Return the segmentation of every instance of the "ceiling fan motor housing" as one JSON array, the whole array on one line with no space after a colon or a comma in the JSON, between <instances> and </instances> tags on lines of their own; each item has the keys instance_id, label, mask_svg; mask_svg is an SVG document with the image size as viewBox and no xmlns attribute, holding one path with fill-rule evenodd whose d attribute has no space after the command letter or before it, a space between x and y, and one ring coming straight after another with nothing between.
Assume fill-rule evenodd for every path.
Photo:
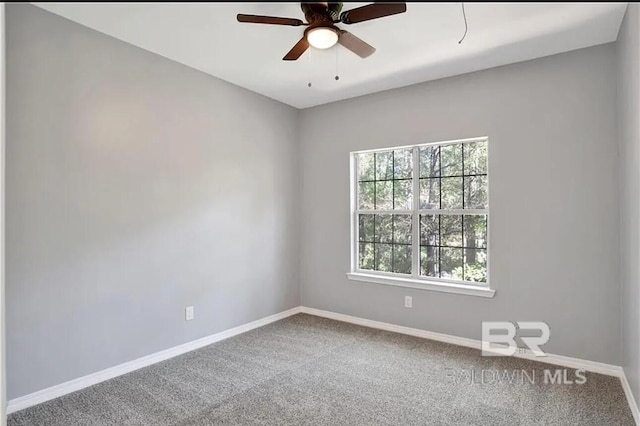
<instances>
[{"instance_id":1,"label":"ceiling fan motor housing","mask_svg":"<svg viewBox=\"0 0 640 426\"><path fill-rule=\"evenodd\" d=\"M312 3L301 3L301 8L307 21L311 25L325 23L332 23L340 19L340 15L343 5L342 3L327 3L316 2Z\"/></svg>"}]
</instances>

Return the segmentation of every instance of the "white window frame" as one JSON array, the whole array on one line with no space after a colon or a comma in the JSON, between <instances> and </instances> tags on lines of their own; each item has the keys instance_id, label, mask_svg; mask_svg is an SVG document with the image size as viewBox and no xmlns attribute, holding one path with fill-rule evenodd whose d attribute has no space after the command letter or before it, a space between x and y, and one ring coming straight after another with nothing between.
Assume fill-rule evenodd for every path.
<instances>
[{"instance_id":1,"label":"white window frame","mask_svg":"<svg viewBox=\"0 0 640 426\"><path fill-rule=\"evenodd\" d=\"M487 209L461 209L457 210L435 209L419 209L419 203L420 183L419 174L419 149L428 146L438 146L479 142L487 142L487 162L489 157L489 148L488 137L478 137L458 140L435 142L367 150L355 151L350 153L350 192L351 230L350 234L351 254L351 269L346 276L351 280L428 290L484 297L493 297L496 293L490 286L489 272L490 268L490 241L489 232L490 228L489 175L489 168L487 163ZM482 214L487 216L487 282L470 284L470 282L436 277L425 277L420 275L420 251L414 248L419 247L420 235L420 214ZM403 149L412 149L413 173L413 205L411 210L358 210L358 172L357 155L364 153L386 152ZM358 215L363 214L406 214L412 216L412 274L407 274L359 269L359 236Z\"/></svg>"}]
</instances>

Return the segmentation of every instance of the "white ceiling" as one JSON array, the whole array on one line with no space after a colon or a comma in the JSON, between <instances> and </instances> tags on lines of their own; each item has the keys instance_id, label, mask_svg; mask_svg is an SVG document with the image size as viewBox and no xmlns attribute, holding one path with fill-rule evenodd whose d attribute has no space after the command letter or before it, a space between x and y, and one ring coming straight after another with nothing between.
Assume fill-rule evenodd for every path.
<instances>
[{"instance_id":1,"label":"white ceiling","mask_svg":"<svg viewBox=\"0 0 640 426\"><path fill-rule=\"evenodd\" d=\"M408 3L406 13L343 27L378 49L370 58L362 59L338 45L325 51L311 49L294 63L280 60L302 35L303 27L236 23L236 13L270 15L304 19L299 3L33 3L42 8L132 44L298 108L303 108L421 82L549 55L608 42L615 41L627 3L465 3L469 29L465 41L457 44L464 31L461 3ZM346 3L344 11L369 3ZM335 81L336 68L341 79Z\"/></svg>"}]
</instances>

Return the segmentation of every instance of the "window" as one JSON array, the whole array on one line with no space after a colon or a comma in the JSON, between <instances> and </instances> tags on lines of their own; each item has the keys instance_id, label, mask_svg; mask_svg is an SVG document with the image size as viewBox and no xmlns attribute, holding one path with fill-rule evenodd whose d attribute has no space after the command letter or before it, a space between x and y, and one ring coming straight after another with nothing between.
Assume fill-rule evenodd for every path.
<instances>
[{"instance_id":1,"label":"window","mask_svg":"<svg viewBox=\"0 0 640 426\"><path fill-rule=\"evenodd\" d=\"M494 292L488 286L488 138L471 139L352 153L352 270L348 278L374 282L486 296L492 296Z\"/></svg>"}]
</instances>

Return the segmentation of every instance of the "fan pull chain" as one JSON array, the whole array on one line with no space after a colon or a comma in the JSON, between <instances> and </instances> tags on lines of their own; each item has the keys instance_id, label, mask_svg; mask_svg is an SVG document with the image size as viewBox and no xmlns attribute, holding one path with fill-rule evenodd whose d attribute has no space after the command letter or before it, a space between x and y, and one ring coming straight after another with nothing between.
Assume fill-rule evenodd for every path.
<instances>
[{"instance_id":1,"label":"fan pull chain","mask_svg":"<svg viewBox=\"0 0 640 426\"><path fill-rule=\"evenodd\" d=\"M312 60L312 49L308 49L308 80L309 80L307 85L309 89L310 88L312 87L311 78L312 63L311 58Z\"/></svg>"},{"instance_id":2,"label":"fan pull chain","mask_svg":"<svg viewBox=\"0 0 640 426\"><path fill-rule=\"evenodd\" d=\"M468 28L467 20L464 6L464 2L461 3L463 16L465 26L465 30L463 35L461 39L458 42L460 45L465 38L467 34Z\"/></svg>"},{"instance_id":3,"label":"fan pull chain","mask_svg":"<svg viewBox=\"0 0 640 426\"><path fill-rule=\"evenodd\" d=\"M335 80L338 81L340 77L339 76L339 68L338 51L337 46L334 47L335 53Z\"/></svg>"}]
</instances>

